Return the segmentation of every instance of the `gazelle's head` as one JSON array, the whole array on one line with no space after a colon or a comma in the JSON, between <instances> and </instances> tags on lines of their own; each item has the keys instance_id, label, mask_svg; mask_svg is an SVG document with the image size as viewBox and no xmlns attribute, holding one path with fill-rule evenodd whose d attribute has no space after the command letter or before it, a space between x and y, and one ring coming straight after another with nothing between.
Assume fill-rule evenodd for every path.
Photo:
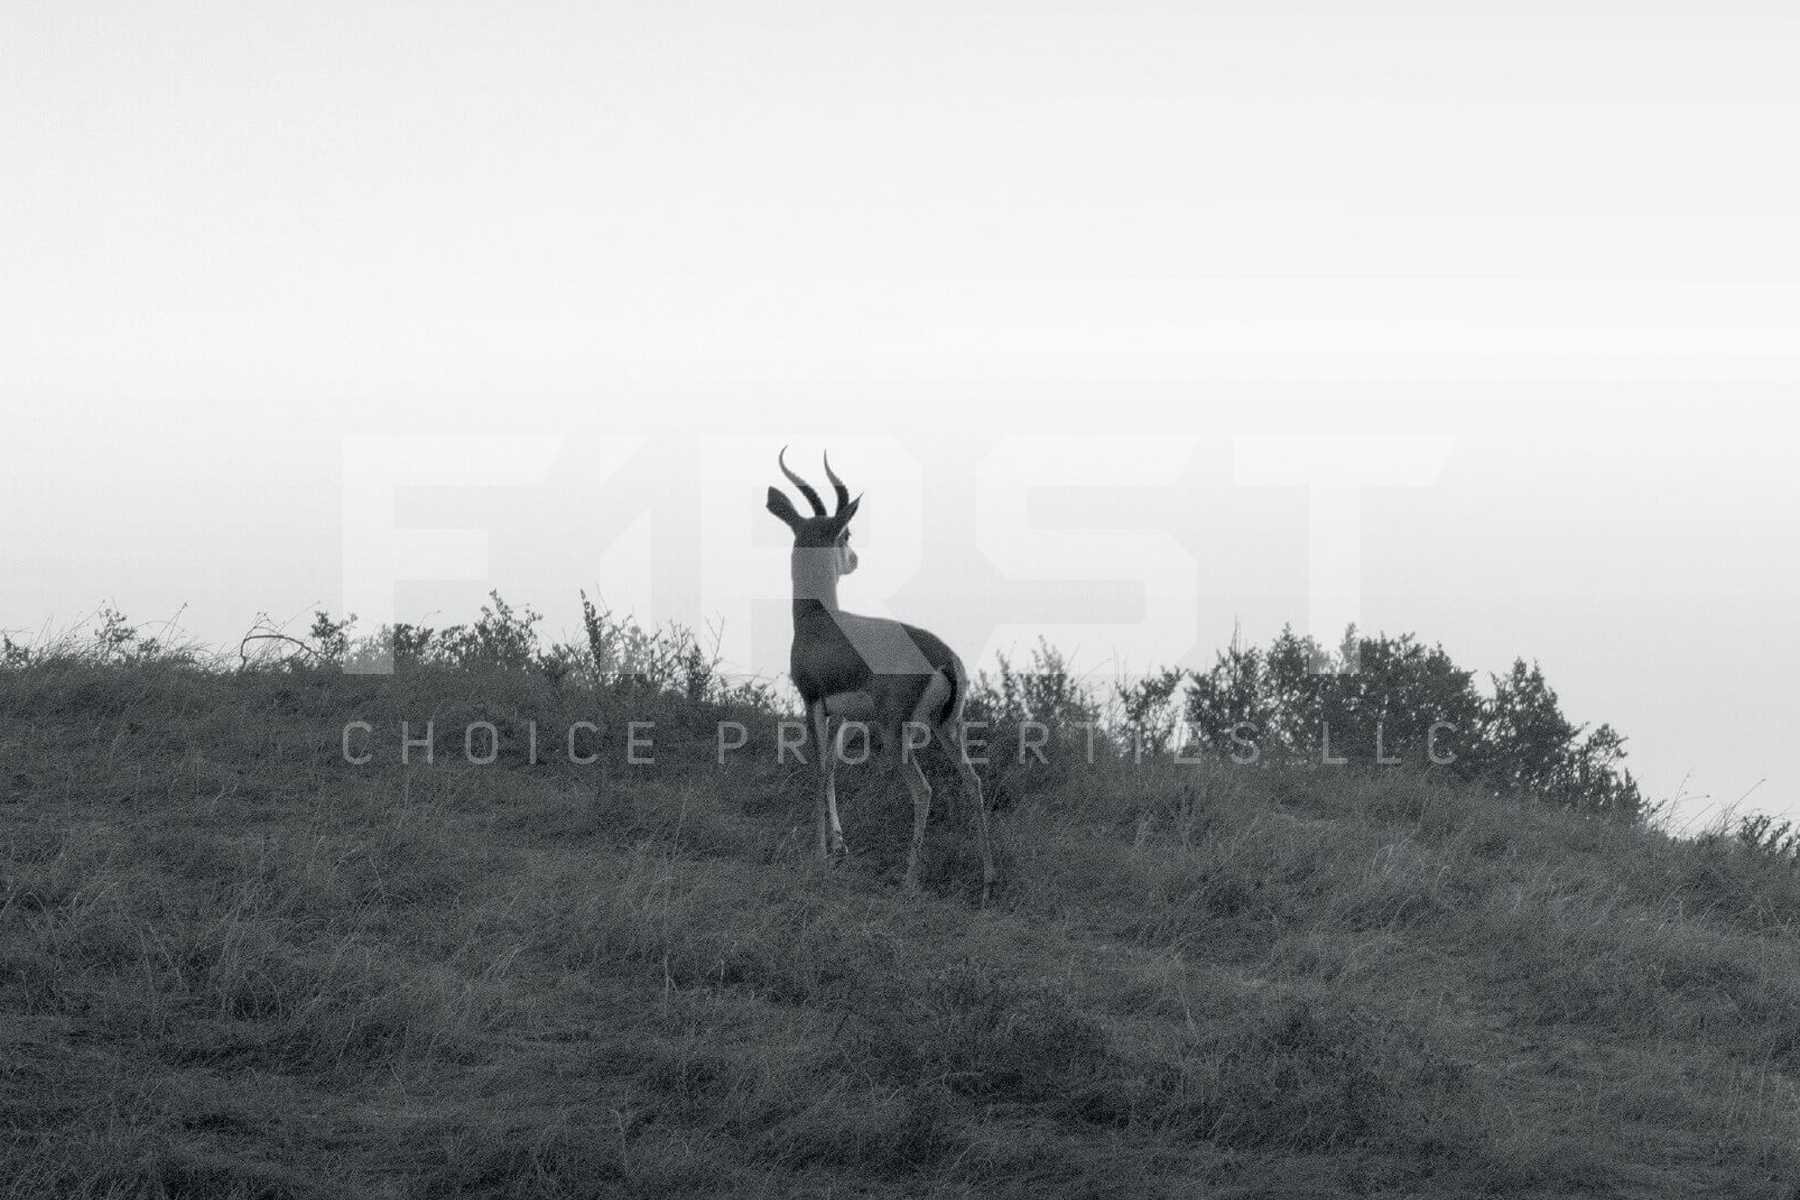
<instances>
[{"instance_id":1,"label":"gazelle's head","mask_svg":"<svg viewBox=\"0 0 1800 1200\"><path fill-rule=\"evenodd\" d=\"M851 500L846 487L830 468L828 454L824 461L825 471L835 491L836 510L828 515L818 492L785 465L785 446L777 459L782 472L810 504L814 514L809 517L800 514L784 492L775 487L768 488L767 509L787 525L794 534L794 557L797 567L803 562L814 569L828 571L832 579L852 573L857 565L857 556L849 544L849 524L860 504L861 497Z\"/></svg>"}]
</instances>

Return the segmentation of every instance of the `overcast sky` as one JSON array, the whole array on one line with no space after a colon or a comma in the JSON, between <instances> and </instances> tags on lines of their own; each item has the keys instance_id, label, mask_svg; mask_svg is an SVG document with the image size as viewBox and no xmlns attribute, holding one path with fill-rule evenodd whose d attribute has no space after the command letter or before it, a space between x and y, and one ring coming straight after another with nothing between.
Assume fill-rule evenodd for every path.
<instances>
[{"instance_id":1,"label":"overcast sky","mask_svg":"<svg viewBox=\"0 0 1800 1200\"><path fill-rule=\"evenodd\" d=\"M1800 772L1787 761L1800 659L1800 459L1787 413L1800 378L1799 11L1771 5L1419 5L987 6L187 6L7 5L0 22L0 429L5 441L0 627L28 635L82 621L101 601L223 644L266 611L281 621L344 605L347 562L390 557L399 618L463 621L490 586L572 628L578 586L653 620L723 621L734 666L774 674L786 659L784 532L760 507L780 444L811 474L824 446L866 499L846 605L929 623L977 662L1047 632L1099 680L1165 660L1205 664L1238 624L1253 639L1310 619L1318 520L1355 533L1356 614L1367 629L1413 630L1483 671L1537 657L1574 717L1621 727L1650 794L1735 799L1800 816ZM1422 478L1350 492L1352 509L1256 473L1273 446L1426 455ZM475 530L424 553L416 529Z\"/></svg>"}]
</instances>

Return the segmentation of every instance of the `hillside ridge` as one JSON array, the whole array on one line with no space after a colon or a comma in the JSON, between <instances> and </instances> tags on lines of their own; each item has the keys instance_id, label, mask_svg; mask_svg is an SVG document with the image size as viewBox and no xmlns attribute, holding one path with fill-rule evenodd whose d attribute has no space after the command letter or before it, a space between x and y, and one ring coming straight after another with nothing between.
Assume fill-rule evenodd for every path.
<instances>
[{"instance_id":1,"label":"hillside ridge","mask_svg":"<svg viewBox=\"0 0 1800 1200\"><path fill-rule=\"evenodd\" d=\"M0 671L0 1175L6 1196L1295 1196L1789 1196L1800 1177L1794 1074L1800 1058L1800 881L1787 863L1723 837L1677 840L1654 828L1494 797L1431 770L1065 757L1050 771L1015 779L995 824L1005 879L985 911L967 831L933 819L921 896L897 888L908 817L897 783L866 767L841 774L851 861L823 870L808 857L811 773L773 754L773 713L661 694L615 695L529 671L415 671L376 677L305 668L227 673L176 665L49 663ZM615 750L630 719L656 722L656 764L465 761L461 727L474 718L512 729L592 720ZM351 720L391 727L436 714L436 761L345 763L341 730ZM712 730L722 718L744 721L753 752L718 765Z\"/></svg>"}]
</instances>

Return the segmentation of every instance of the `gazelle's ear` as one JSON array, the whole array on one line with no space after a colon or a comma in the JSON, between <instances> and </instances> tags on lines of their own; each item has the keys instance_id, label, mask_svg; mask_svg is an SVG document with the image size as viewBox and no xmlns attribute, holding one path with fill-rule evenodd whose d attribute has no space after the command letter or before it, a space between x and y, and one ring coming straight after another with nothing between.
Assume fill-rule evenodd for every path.
<instances>
[{"instance_id":1,"label":"gazelle's ear","mask_svg":"<svg viewBox=\"0 0 1800 1200\"><path fill-rule=\"evenodd\" d=\"M839 531L847 527L851 520L856 514L860 505L862 497L860 495L840 510L834 517L834 528Z\"/></svg>"},{"instance_id":2,"label":"gazelle's ear","mask_svg":"<svg viewBox=\"0 0 1800 1200\"><path fill-rule=\"evenodd\" d=\"M766 508L792 530L797 529L802 519L789 498L778 488L771 486L768 490Z\"/></svg>"}]
</instances>

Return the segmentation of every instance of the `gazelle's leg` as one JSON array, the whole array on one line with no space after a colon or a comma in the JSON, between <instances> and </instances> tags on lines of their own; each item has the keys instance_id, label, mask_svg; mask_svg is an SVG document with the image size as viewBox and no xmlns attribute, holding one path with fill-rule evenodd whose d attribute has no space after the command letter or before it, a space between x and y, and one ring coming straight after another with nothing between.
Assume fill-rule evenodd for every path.
<instances>
[{"instance_id":1,"label":"gazelle's leg","mask_svg":"<svg viewBox=\"0 0 1800 1200\"><path fill-rule=\"evenodd\" d=\"M960 718L953 718L934 728L939 742L954 764L963 790L972 804L974 821L983 868L982 904L986 904L998 875L992 856L987 808L979 776L963 753Z\"/></svg>"},{"instance_id":2,"label":"gazelle's leg","mask_svg":"<svg viewBox=\"0 0 1800 1200\"><path fill-rule=\"evenodd\" d=\"M919 863L933 793L915 757L902 757L900 771L913 800L914 820L905 876L905 886L910 891L916 891L919 885Z\"/></svg>"},{"instance_id":3,"label":"gazelle's leg","mask_svg":"<svg viewBox=\"0 0 1800 1200\"><path fill-rule=\"evenodd\" d=\"M828 860L831 847L831 836L836 825L835 794L835 748L829 736L829 718L822 702L815 702L811 707L811 719L814 736L813 741L818 760L819 780L815 804L816 854L819 859Z\"/></svg>"},{"instance_id":4,"label":"gazelle's leg","mask_svg":"<svg viewBox=\"0 0 1800 1200\"><path fill-rule=\"evenodd\" d=\"M840 719L830 745L831 768L827 779L826 795L829 823L831 852L838 854L847 854L848 850L841 826L835 792L835 776L837 767L844 754L843 745L850 723Z\"/></svg>"}]
</instances>

